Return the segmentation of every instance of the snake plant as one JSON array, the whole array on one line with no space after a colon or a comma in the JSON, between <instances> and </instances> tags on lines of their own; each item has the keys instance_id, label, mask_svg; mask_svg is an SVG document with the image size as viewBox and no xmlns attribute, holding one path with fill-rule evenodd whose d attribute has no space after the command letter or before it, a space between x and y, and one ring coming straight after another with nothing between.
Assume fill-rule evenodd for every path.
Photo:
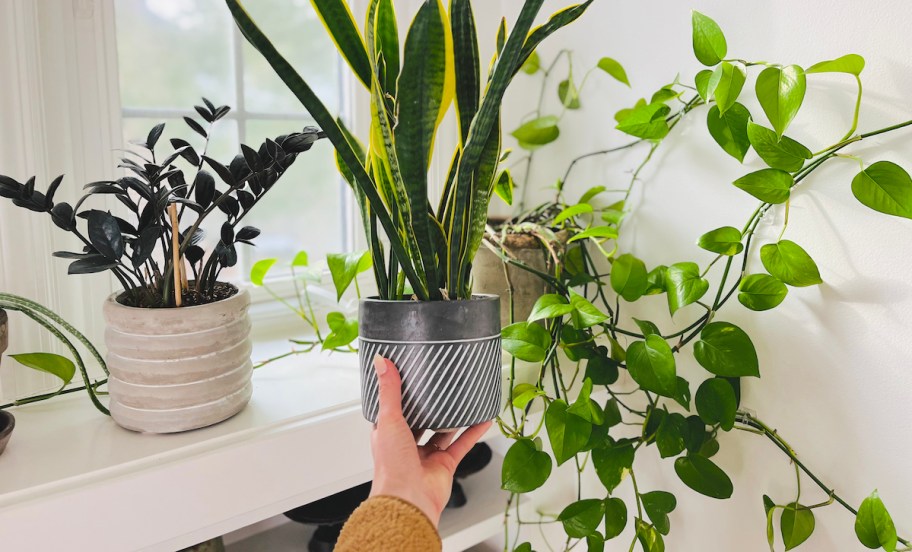
<instances>
[{"instance_id":1,"label":"snake plant","mask_svg":"<svg viewBox=\"0 0 912 552\"><path fill-rule=\"evenodd\" d=\"M338 166L357 197L373 259L374 272L381 299L401 299L412 294L419 300L466 299L471 296L470 265L481 242L501 151L500 111L507 86L527 58L546 37L581 16L592 0L560 10L541 26L531 28L544 0L525 0L511 32L502 20L497 37L497 49L484 81L471 0L451 0L448 11L441 0L424 0L413 19L401 45L393 0L370 0L362 34L345 0L312 0L313 6L357 79L370 91L371 132L365 146L355 138L338 118L333 116L305 80L278 51L250 17L239 0L225 0L243 35L262 55L315 120L335 147ZM439 125L452 103L456 107L459 139L447 173L442 194L435 208L428 199L428 175ZM388 250L381 240L381 230L388 241ZM404 291L407 281L412 293Z\"/></svg>"}]
</instances>

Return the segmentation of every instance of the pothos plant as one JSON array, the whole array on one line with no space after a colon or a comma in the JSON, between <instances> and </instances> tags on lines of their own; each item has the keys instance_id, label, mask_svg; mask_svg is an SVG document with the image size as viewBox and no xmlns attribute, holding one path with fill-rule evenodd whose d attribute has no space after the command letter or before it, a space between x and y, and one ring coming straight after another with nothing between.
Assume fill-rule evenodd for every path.
<instances>
[{"instance_id":1,"label":"pothos plant","mask_svg":"<svg viewBox=\"0 0 912 552\"><path fill-rule=\"evenodd\" d=\"M94 406L106 416L110 413L97 397L106 393L98 390L107 383L106 377L93 381L90 377L85 363L77 345L81 345L99 365L107 377L108 371L104 359L91 342L80 332L57 314L40 304L27 298L12 294L0 292L0 311L18 312L30 319L50 333L67 349L73 359L58 354L42 352L24 353L9 356L25 367L51 375L60 380L61 384L60 388L51 392L18 399L8 404L0 404L0 410L46 400L59 395L86 390ZM67 388L76 375L77 367L84 385Z\"/></svg>"},{"instance_id":2,"label":"pothos plant","mask_svg":"<svg viewBox=\"0 0 912 552\"><path fill-rule=\"evenodd\" d=\"M238 0L226 1L243 35L258 50L317 122L335 147L340 170L353 189L361 211L380 297L386 299L415 298L419 300L467 299L471 298L470 267L482 238L501 148L500 113L504 92L524 62L547 36L578 18L593 0L561 10L540 27L531 28L544 0L525 0L511 32L503 20L498 30L496 54L484 79L471 1L451 0L448 11L441 0L427 0L422 2L401 45L393 0L371 0L362 35L345 0L315 0L312 4L355 75L370 93L371 126L367 147L363 146L329 110L256 25ZM458 144L453 154L442 195L435 207L428 200L428 173L438 128L451 103L455 103L458 123ZM388 241L388 251L381 241L381 231ZM405 294L405 283L411 287L411 293Z\"/></svg>"},{"instance_id":3,"label":"pothos plant","mask_svg":"<svg viewBox=\"0 0 912 552\"><path fill-rule=\"evenodd\" d=\"M857 134L864 58L852 54L807 67L730 58L722 29L708 16L693 12L693 49L698 60L708 68L697 74L692 85L677 80L616 114L618 130L636 138L627 145L577 156L558 183L555 199L515 219L516 230L541 227L540 237L565 229L570 238L547 244L554 261L548 273L537 272L553 289L537 301L528 319L503 328L504 347L514 358L539 365L534 381L517 382L511 370L512 402L499 421L502 431L515 441L504 458L502 487L510 492L517 523L561 523L567 535L565 550L585 541L590 551L604 549L605 542L622 534L630 519L635 531L629 549L662 552L677 500L670 491L642 489L637 483L635 459L651 451L672 462L682 483L698 493L721 500L732 496L733 481L713 459L719 448L719 434L735 430L764 435L795 464L796 495L774 498L762 496L769 549L792 550L810 539L819 509L836 503L855 516L855 531L860 543L871 549L910 550L912 546L898 531L876 490L859 504L841 496L808 468L781 435L740 404L742 379L760 376L757 353L748 332L724 319L724 308L733 297L753 312L778 307L790 289L822 283L817 264L802 246L785 238L790 200L806 186L813 172L832 159L849 158L861 168L847 183L860 203L878 212L912 219L912 179L902 167L890 161L866 162L846 150L857 142L912 125L912 120ZM708 132L724 152L742 162L751 149L767 167L749 172L731 184L760 201L743 225L711 229L696 240L699 247L715 255L709 263L686 261L651 268L631 253L618 251L617 237L630 210L627 200L641 170L683 117L703 110ZM826 72L846 73L859 83L850 131L830 145L813 151L785 134L804 101L807 78ZM549 520L521 521L516 496L540 488L548 479L555 464L574 463L579 475L590 462L604 489L584 489L579 477L577 499ZM576 202L566 199L565 186L573 167L582 159L638 146L648 149L626 188L612 191L602 185L589 189ZM627 305L655 295L664 295L671 315L692 303L704 311L675 330L626 315ZM763 217L780 208L786 214L779 240L758 244L756 230ZM702 382L688 382L676 372L677 354L690 354L706 372ZM748 71L759 70L752 89L764 115L752 114L738 99L749 92ZM814 505L802 500L801 485L805 475L828 496ZM557 87L566 109L578 108L580 99L566 90L578 90L570 76ZM542 146L556 138L556 132L542 133L520 133L521 144ZM626 478L636 499L629 505L614 494ZM530 543L519 543L518 531L512 543L508 533L505 549L530 551ZM763 271L748 272L748 261L758 247ZM626 72L614 61L609 72L626 84ZM559 123L559 117L541 114L536 118L549 117L538 129ZM541 405L544 413L536 424L532 405ZM624 370L635 387L617 383ZM543 436L550 440L551 454L541 449ZM618 194L605 208L598 198ZM523 266L503 251L504 262Z\"/></svg>"},{"instance_id":4,"label":"pothos plant","mask_svg":"<svg viewBox=\"0 0 912 552\"><path fill-rule=\"evenodd\" d=\"M256 262L251 269L250 280L253 285L261 287L276 300L301 319L313 335L305 339L298 338L289 340L293 347L290 351L260 362L254 367L258 368L290 356L311 352L319 345L322 351L343 352L358 352L353 345L358 336L358 320L337 309L327 314L324 326L320 321L315 311L311 286L320 286L322 279L320 268L310 266L307 251L299 251L289 265L290 276L281 280L290 280L294 288L294 298L289 300L274 291L270 285L268 274L279 261L275 258L267 258ZM335 301L340 302L347 290L353 286L358 300L362 298L357 276L371 269L372 259L369 251L357 252L327 254L326 259L335 291ZM327 326L330 333L323 334Z\"/></svg>"},{"instance_id":5,"label":"pothos plant","mask_svg":"<svg viewBox=\"0 0 912 552\"><path fill-rule=\"evenodd\" d=\"M110 271L123 287L122 303L136 307L173 307L179 294L188 304L201 304L223 299L236 289L218 281L222 270L238 263L237 244L251 244L261 231L254 227L241 225L242 221L294 162L299 154L308 150L323 134L313 126L266 141L256 149L242 144L240 153L226 166L206 154L214 124L230 112L229 106L217 106L203 97L203 105L194 107L205 124L192 117L184 117L185 123L203 139L202 147L195 147L184 139L172 138L167 154L157 147L165 128L164 122L154 126L145 139L132 142L139 150L127 150L118 167L126 170L128 175L115 180L96 181L85 185L85 194L74 204L54 201L64 176L56 177L44 192L37 191L34 176L22 184L10 177L0 175L0 196L27 210L47 214L56 226L76 237L82 245L82 250L54 252L55 256L71 260L69 274L83 274ZM204 237L201 225L217 210L225 220L220 227L218 241L208 254L202 245ZM108 211L89 206L104 196L112 196L121 204L123 217ZM182 293L175 295L175 269L181 276ZM192 285L186 268L187 264L193 277ZM183 162L189 171L179 166Z\"/></svg>"}]
</instances>

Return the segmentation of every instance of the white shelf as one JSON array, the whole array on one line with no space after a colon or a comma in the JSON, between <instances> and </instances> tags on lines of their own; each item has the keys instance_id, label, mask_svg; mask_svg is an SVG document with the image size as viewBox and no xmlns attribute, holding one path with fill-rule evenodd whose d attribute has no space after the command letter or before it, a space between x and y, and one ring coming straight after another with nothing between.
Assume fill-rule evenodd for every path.
<instances>
[{"instance_id":1,"label":"white shelf","mask_svg":"<svg viewBox=\"0 0 912 552\"><path fill-rule=\"evenodd\" d=\"M85 396L78 393L12 410L18 422L9 446L0 461L0 549L35 552L67 550L170 552L247 526L369 480L373 468L368 444L371 426L361 416L356 355L310 353L281 360L254 373L254 395L248 407L234 418L212 427L174 435L138 434L122 429L95 410ZM287 349L287 343L257 346L254 357L259 359Z\"/></svg>"},{"instance_id":2,"label":"white shelf","mask_svg":"<svg viewBox=\"0 0 912 552\"><path fill-rule=\"evenodd\" d=\"M461 508L444 510L439 528L443 543L443 552L462 552L484 541L502 529L504 506L510 493L500 490L500 468L503 458L495 454L491 462L484 470L461 481L469 502ZM227 552L297 552L304 549L313 532L313 527L292 522L282 515L263 522L263 531L239 540L234 540L235 535L227 535ZM237 534L248 533L243 530Z\"/></svg>"}]
</instances>

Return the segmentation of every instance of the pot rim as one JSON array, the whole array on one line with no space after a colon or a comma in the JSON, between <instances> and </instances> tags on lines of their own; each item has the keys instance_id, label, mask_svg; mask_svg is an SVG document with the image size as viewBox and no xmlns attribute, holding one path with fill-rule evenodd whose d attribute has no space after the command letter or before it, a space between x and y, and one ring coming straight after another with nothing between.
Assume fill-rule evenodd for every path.
<instances>
[{"instance_id":1,"label":"pot rim","mask_svg":"<svg viewBox=\"0 0 912 552\"><path fill-rule=\"evenodd\" d=\"M14 429L16 424L14 415L6 410L0 410L0 424L5 424L0 427L0 439L1 439L9 435Z\"/></svg>"},{"instance_id":2,"label":"pot rim","mask_svg":"<svg viewBox=\"0 0 912 552\"><path fill-rule=\"evenodd\" d=\"M120 303L117 299L127 291L122 289L114 292L105 299L105 303L109 304L117 308L139 311L164 311L175 310L188 311L204 309L216 305L221 305L233 301L242 300L250 295L248 288L225 282L239 291L229 297L210 303L178 307L158 308L136 307Z\"/></svg>"},{"instance_id":3,"label":"pot rim","mask_svg":"<svg viewBox=\"0 0 912 552\"><path fill-rule=\"evenodd\" d=\"M362 303L366 302L382 304L400 304L413 303L417 305L434 304L452 304L464 301L473 302L496 301L500 301L500 295L477 293L472 295L471 299L432 300L392 299L382 299L378 296L373 296L365 297L360 300Z\"/></svg>"}]
</instances>

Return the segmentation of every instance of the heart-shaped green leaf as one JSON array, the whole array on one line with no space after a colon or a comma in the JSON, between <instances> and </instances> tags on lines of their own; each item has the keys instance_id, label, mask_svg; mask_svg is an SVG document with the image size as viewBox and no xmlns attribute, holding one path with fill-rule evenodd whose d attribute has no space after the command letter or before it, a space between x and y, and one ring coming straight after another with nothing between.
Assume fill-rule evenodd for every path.
<instances>
[{"instance_id":1,"label":"heart-shaped green leaf","mask_svg":"<svg viewBox=\"0 0 912 552\"><path fill-rule=\"evenodd\" d=\"M771 275L761 273L749 275L743 279L739 288L738 300L744 306L755 311L762 311L774 308L780 304L786 297L788 290L784 283Z\"/></svg>"},{"instance_id":2,"label":"heart-shaped green leaf","mask_svg":"<svg viewBox=\"0 0 912 552\"><path fill-rule=\"evenodd\" d=\"M799 110L806 92L806 78L804 70L795 64L783 67L774 66L765 68L758 76L755 87L757 97L764 111L776 132L781 137Z\"/></svg>"},{"instance_id":3,"label":"heart-shaped green leaf","mask_svg":"<svg viewBox=\"0 0 912 552\"><path fill-rule=\"evenodd\" d=\"M750 173L734 181L734 185L764 202L775 204L784 203L790 197L790 190L794 183L794 179L791 174L779 169L768 168Z\"/></svg>"},{"instance_id":4,"label":"heart-shaped green leaf","mask_svg":"<svg viewBox=\"0 0 912 552\"><path fill-rule=\"evenodd\" d=\"M537 448L531 439L523 438L514 442L504 457L502 469L502 489L516 493L524 493L529 492L543 485L550 475L552 468L552 461L550 456Z\"/></svg>"},{"instance_id":5,"label":"heart-shaped green leaf","mask_svg":"<svg viewBox=\"0 0 912 552\"><path fill-rule=\"evenodd\" d=\"M565 401L558 399L550 404L545 414L545 424L556 462L560 465L572 458L587 444L592 428L592 424L584 419L568 411L568 406Z\"/></svg>"},{"instance_id":6,"label":"heart-shaped green leaf","mask_svg":"<svg viewBox=\"0 0 912 552\"><path fill-rule=\"evenodd\" d=\"M723 499L730 498L733 492L732 482L725 472L710 460L702 456L691 454L690 455L678 458L674 465L675 471L681 480L689 487L699 493L712 498Z\"/></svg>"},{"instance_id":7,"label":"heart-shaped green leaf","mask_svg":"<svg viewBox=\"0 0 912 552\"><path fill-rule=\"evenodd\" d=\"M670 521L667 515L675 509L677 504L675 496L669 492L661 491L651 491L640 495L643 508L649 518L657 530L664 535L668 534L670 530Z\"/></svg>"},{"instance_id":8,"label":"heart-shaped green leaf","mask_svg":"<svg viewBox=\"0 0 912 552\"><path fill-rule=\"evenodd\" d=\"M710 134L723 150L741 163L750 147L750 142L747 129L751 116L747 108L736 102L723 114L716 105L711 107L707 115L707 126Z\"/></svg>"},{"instance_id":9,"label":"heart-shaped green leaf","mask_svg":"<svg viewBox=\"0 0 912 552\"><path fill-rule=\"evenodd\" d=\"M629 88L630 84L626 72L620 63L609 57L602 57L596 66L620 82L627 85Z\"/></svg>"},{"instance_id":10,"label":"heart-shaped green leaf","mask_svg":"<svg viewBox=\"0 0 912 552\"><path fill-rule=\"evenodd\" d=\"M559 317L570 313L573 309L573 307L564 296L557 294L544 294L535 303L528 319L530 322L543 319Z\"/></svg>"},{"instance_id":11,"label":"heart-shaped green leaf","mask_svg":"<svg viewBox=\"0 0 912 552\"><path fill-rule=\"evenodd\" d=\"M896 164L888 161L880 161L874 163L857 174L852 181L852 191L855 197L864 205L876 211L887 214L907 218L912 218L912 178L903 168Z\"/></svg>"},{"instance_id":12,"label":"heart-shaped green leaf","mask_svg":"<svg viewBox=\"0 0 912 552\"><path fill-rule=\"evenodd\" d=\"M727 54L727 44L722 30L714 20L699 12L692 11L692 37L693 49L696 57L703 65L713 66L719 63Z\"/></svg>"},{"instance_id":13,"label":"heart-shaped green leaf","mask_svg":"<svg viewBox=\"0 0 912 552\"><path fill-rule=\"evenodd\" d=\"M848 54L835 59L818 62L807 69L806 73L810 74L815 73L819 73L836 72L852 74L858 76L863 70L865 66L865 61L863 57L857 54Z\"/></svg>"},{"instance_id":14,"label":"heart-shaped green leaf","mask_svg":"<svg viewBox=\"0 0 912 552\"><path fill-rule=\"evenodd\" d=\"M626 526L628 515L626 504L620 498L612 497L605 500L605 540L609 540L618 536L622 533Z\"/></svg>"},{"instance_id":15,"label":"heart-shaped green leaf","mask_svg":"<svg viewBox=\"0 0 912 552\"><path fill-rule=\"evenodd\" d=\"M743 67L739 64L737 65L726 62L722 62L714 71L707 85L708 90L712 90L716 100L716 104L721 114L725 114L737 101L746 79L746 73Z\"/></svg>"},{"instance_id":16,"label":"heart-shaped green leaf","mask_svg":"<svg viewBox=\"0 0 912 552\"><path fill-rule=\"evenodd\" d=\"M782 240L777 243L764 245L759 252L763 266L772 275L786 284L797 287L816 285L822 283L817 265L804 249L794 242L787 240Z\"/></svg>"},{"instance_id":17,"label":"heart-shaped green leaf","mask_svg":"<svg viewBox=\"0 0 912 552\"><path fill-rule=\"evenodd\" d=\"M599 478L606 490L610 493L620 484L625 471L632 467L635 453L632 445L629 441L615 442L609 437L609 445L593 448L592 453L593 465Z\"/></svg>"},{"instance_id":18,"label":"heart-shaped green leaf","mask_svg":"<svg viewBox=\"0 0 912 552\"><path fill-rule=\"evenodd\" d=\"M534 149L552 142L556 140L559 136L560 132L557 125L558 119L556 116L548 115L531 120L525 123L511 133L513 137L517 139L523 149Z\"/></svg>"},{"instance_id":19,"label":"heart-shaped green leaf","mask_svg":"<svg viewBox=\"0 0 912 552\"><path fill-rule=\"evenodd\" d=\"M814 156L808 148L796 141L786 136L779 137L774 131L749 121L747 127L748 138L751 145L760 157L769 167L791 172L795 172L801 169L806 159L810 159Z\"/></svg>"},{"instance_id":20,"label":"heart-shaped green leaf","mask_svg":"<svg viewBox=\"0 0 912 552\"><path fill-rule=\"evenodd\" d=\"M631 376L643 389L654 392L667 397L674 397L677 391L677 379L675 361L671 348L666 341L657 335L648 335L644 341L635 341L627 349L627 367Z\"/></svg>"},{"instance_id":21,"label":"heart-shaped green leaf","mask_svg":"<svg viewBox=\"0 0 912 552\"><path fill-rule=\"evenodd\" d=\"M734 425L737 408L737 400L731 384L725 378L712 378L703 382L698 389L695 398L695 402L698 414L703 421L709 425L719 424L724 431L730 431Z\"/></svg>"},{"instance_id":22,"label":"heart-shaped green leaf","mask_svg":"<svg viewBox=\"0 0 912 552\"><path fill-rule=\"evenodd\" d=\"M698 243L699 247L711 252L729 256L738 254L742 251L744 246L741 242L742 236L741 231L734 227L726 226L708 232L699 238Z\"/></svg>"},{"instance_id":23,"label":"heart-shaped green leaf","mask_svg":"<svg viewBox=\"0 0 912 552\"><path fill-rule=\"evenodd\" d=\"M812 510L796 502L794 502L784 507L780 519L780 529L786 551L794 549L807 540L813 532L815 527L815 519Z\"/></svg>"},{"instance_id":24,"label":"heart-shaped green leaf","mask_svg":"<svg viewBox=\"0 0 912 552\"><path fill-rule=\"evenodd\" d=\"M540 362L544 359L551 344L551 337L547 330L538 324L529 322L520 322L502 328L502 348L518 359L530 362Z\"/></svg>"},{"instance_id":25,"label":"heart-shaped green leaf","mask_svg":"<svg viewBox=\"0 0 912 552\"><path fill-rule=\"evenodd\" d=\"M859 541L866 547L870 549L882 548L887 552L893 552L896 548L898 539L895 524L876 490L865 499L858 509L854 528Z\"/></svg>"},{"instance_id":26,"label":"heart-shaped green leaf","mask_svg":"<svg viewBox=\"0 0 912 552\"><path fill-rule=\"evenodd\" d=\"M689 262L675 263L665 270L665 287L668 297L669 310L672 315L681 308L697 301L708 291L709 285L708 281L701 277L699 268L695 263Z\"/></svg>"},{"instance_id":27,"label":"heart-shaped green leaf","mask_svg":"<svg viewBox=\"0 0 912 552\"><path fill-rule=\"evenodd\" d=\"M341 347L345 347L354 341L358 336L358 320L353 318L346 318L342 312L332 312L327 315L327 323L331 332L325 339L322 346L322 350L330 350Z\"/></svg>"},{"instance_id":28,"label":"heart-shaped green leaf","mask_svg":"<svg viewBox=\"0 0 912 552\"><path fill-rule=\"evenodd\" d=\"M743 377L750 376L759 377L759 364L755 348L747 334L741 329L733 324L726 322L713 322L706 325L701 332L700 339L694 345L693 354L698 363L708 371L716 375L726 377Z\"/></svg>"},{"instance_id":29,"label":"heart-shaped green leaf","mask_svg":"<svg viewBox=\"0 0 912 552\"><path fill-rule=\"evenodd\" d=\"M633 302L640 298L645 293L647 286L647 272L645 264L641 260L630 254L623 254L615 259L611 266L610 280L610 284L614 291L628 302Z\"/></svg>"},{"instance_id":30,"label":"heart-shaped green leaf","mask_svg":"<svg viewBox=\"0 0 912 552\"><path fill-rule=\"evenodd\" d=\"M573 538L584 538L594 533L601 521L605 513L605 502L598 499L584 499L572 503L562 510L558 517L562 524L567 535Z\"/></svg>"}]
</instances>

